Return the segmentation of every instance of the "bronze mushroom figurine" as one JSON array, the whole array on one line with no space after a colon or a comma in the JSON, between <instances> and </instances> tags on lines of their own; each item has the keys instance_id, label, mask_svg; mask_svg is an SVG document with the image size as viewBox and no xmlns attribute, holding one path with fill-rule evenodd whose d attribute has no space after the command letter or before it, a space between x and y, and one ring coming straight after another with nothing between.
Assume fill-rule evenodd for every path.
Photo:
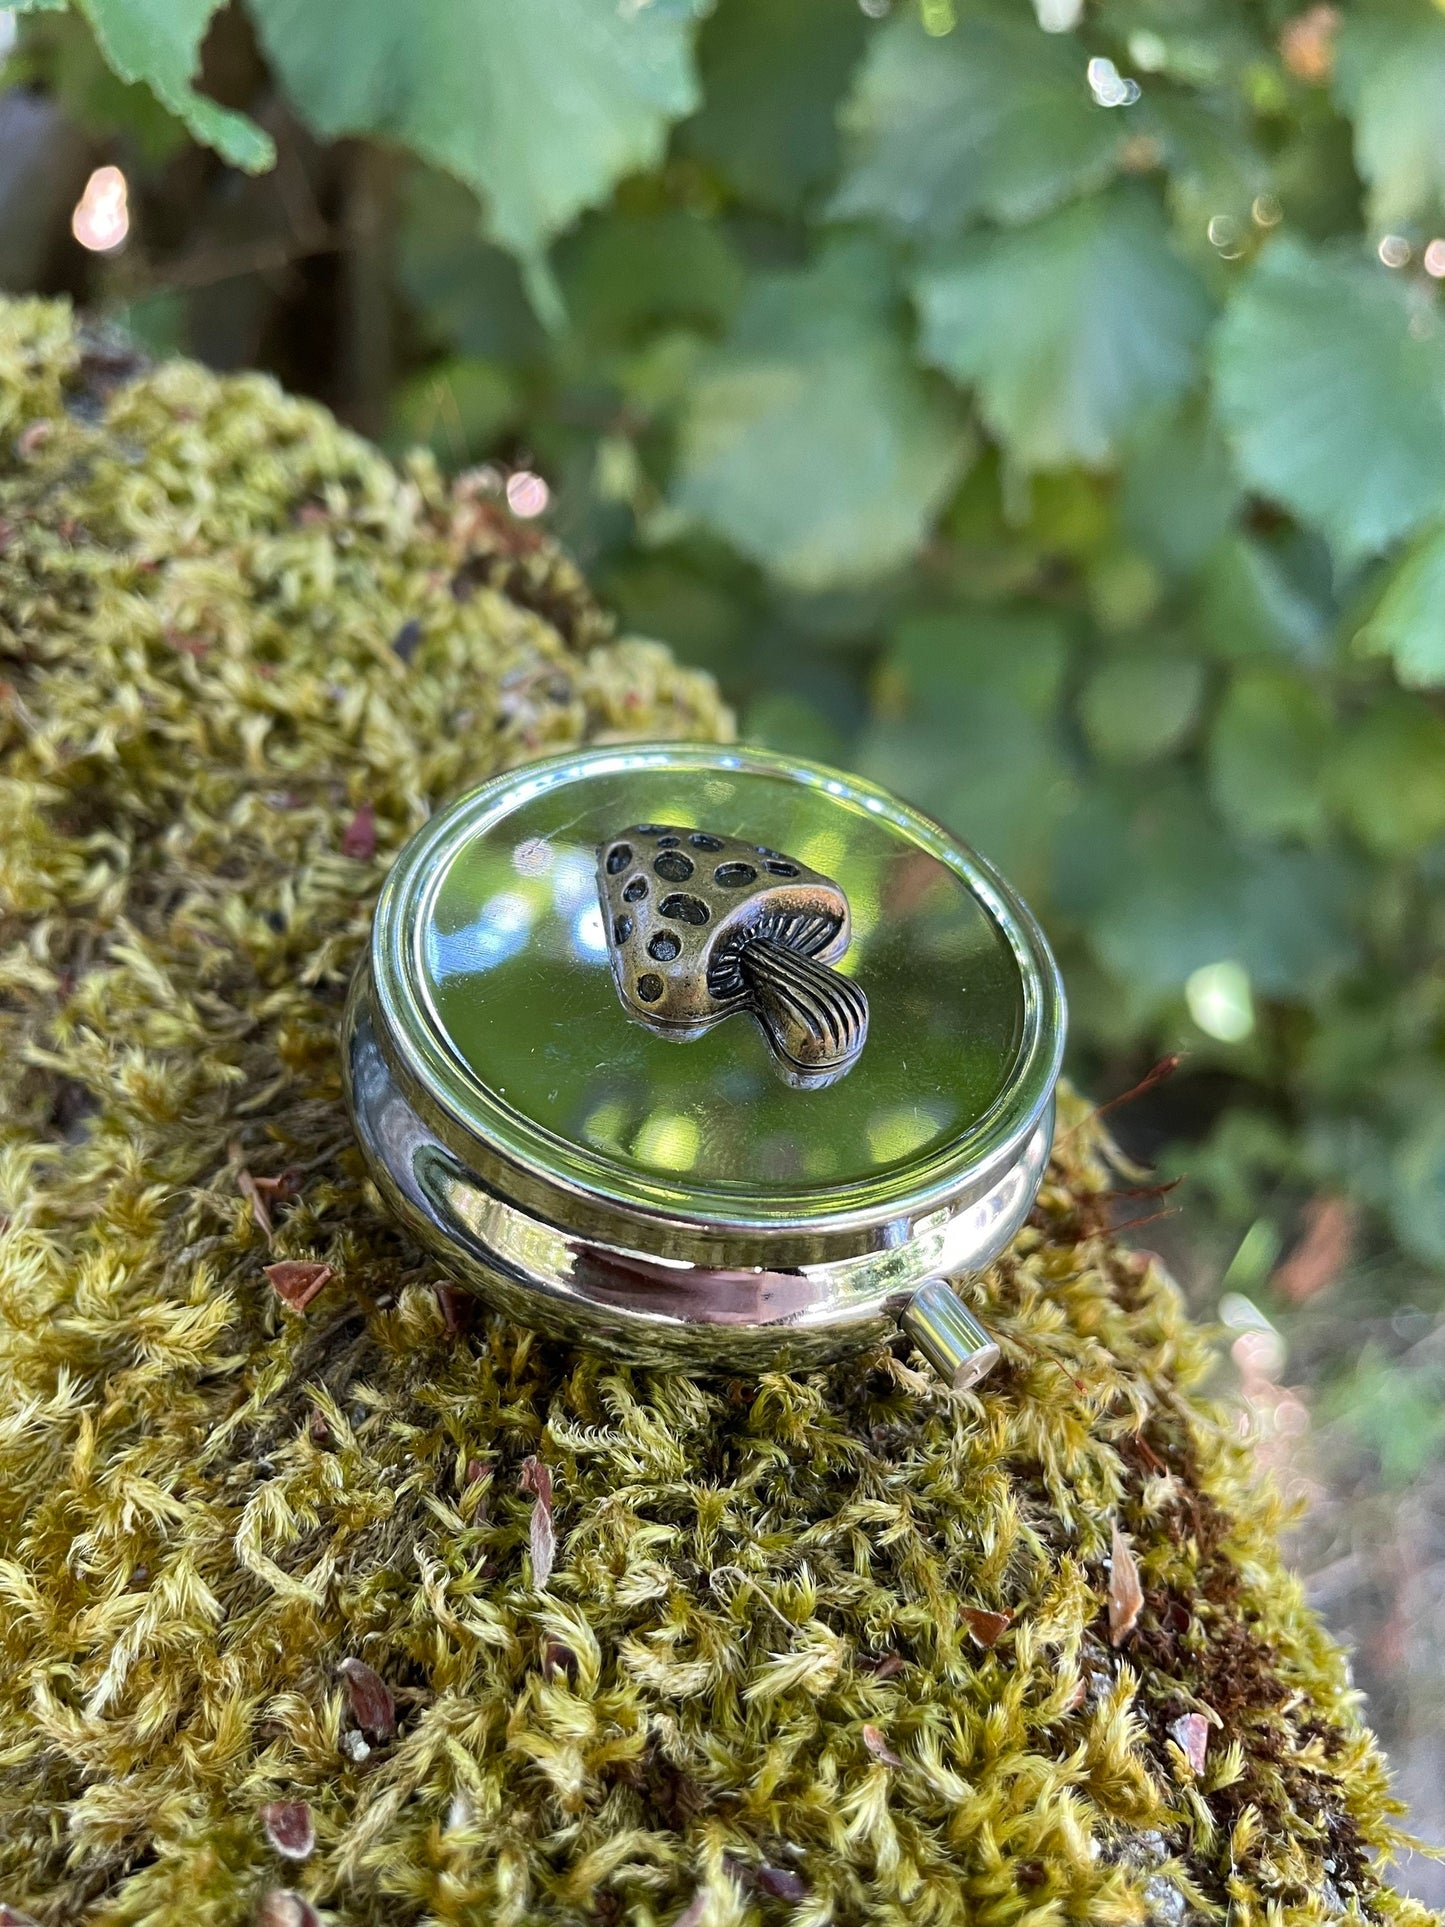
<instances>
[{"instance_id":1,"label":"bronze mushroom figurine","mask_svg":"<svg viewBox=\"0 0 1445 1927\"><path fill-rule=\"evenodd\" d=\"M740 1009L753 1011L783 1073L795 1084L818 1087L846 1073L867 1040L867 996L857 984L831 967L850 947L851 921L847 896L836 882L781 852L709 831L649 823L633 825L601 845L598 860L599 891L615 981L623 1004L635 1020L680 1039L693 1038Z\"/></svg>"}]
</instances>

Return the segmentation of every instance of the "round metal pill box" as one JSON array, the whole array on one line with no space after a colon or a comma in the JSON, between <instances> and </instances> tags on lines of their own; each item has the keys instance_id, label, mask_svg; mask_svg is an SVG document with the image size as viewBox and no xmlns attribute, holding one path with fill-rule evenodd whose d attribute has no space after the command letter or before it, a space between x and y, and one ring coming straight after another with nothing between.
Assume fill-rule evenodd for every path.
<instances>
[{"instance_id":1,"label":"round metal pill box","mask_svg":"<svg viewBox=\"0 0 1445 1927\"><path fill-rule=\"evenodd\" d=\"M1047 1159L1065 1024L1063 989L1047 944L1024 904L985 861L893 797L854 777L746 748L668 744L601 748L519 768L436 814L403 850L383 890L345 1018L344 1065L349 1103L367 1164L391 1208L461 1279L522 1323L641 1362L750 1370L817 1363L903 1327L952 1383L973 1383L998 1353L948 1282L996 1257L1029 1211Z\"/></svg>"}]
</instances>

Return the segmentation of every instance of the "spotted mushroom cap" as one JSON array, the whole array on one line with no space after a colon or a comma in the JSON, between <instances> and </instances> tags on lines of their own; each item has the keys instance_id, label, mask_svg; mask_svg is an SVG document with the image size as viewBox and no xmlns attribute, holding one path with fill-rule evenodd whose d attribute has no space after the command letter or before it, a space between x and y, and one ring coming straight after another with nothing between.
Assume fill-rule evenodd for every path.
<instances>
[{"instance_id":1,"label":"spotted mushroom cap","mask_svg":"<svg viewBox=\"0 0 1445 1927\"><path fill-rule=\"evenodd\" d=\"M649 1023L695 1034L749 1001L738 960L742 946L749 936L763 935L823 963L833 962L847 950L851 934L847 897L835 882L791 857L741 839L678 826L639 823L601 845L598 861L599 889L614 975L625 1006Z\"/></svg>"}]
</instances>

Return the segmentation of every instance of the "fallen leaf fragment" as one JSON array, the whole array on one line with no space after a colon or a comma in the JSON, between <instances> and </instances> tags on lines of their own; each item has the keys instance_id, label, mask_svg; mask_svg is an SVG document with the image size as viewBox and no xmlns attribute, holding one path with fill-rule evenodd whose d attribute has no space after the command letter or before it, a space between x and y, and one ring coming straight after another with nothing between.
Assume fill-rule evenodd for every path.
<instances>
[{"instance_id":1,"label":"fallen leaf fragment","mask_svg":"<svg viewBox=\"0 0 1445 1927\"><path fill-rule=\"evenodd\" d=\"M391 1691L379 1674L362 1660L352 1657L341 1660L338 1670L342 1676L353 1716L363 1736L373 1743L382 1743L394 1737L397 1729L395 1704Z\"/></svg>"},{"instance_id":2,"label":"fallen leaf fragment","mask_svg":"<svg viewBox=\"0 0 1445 1927\"><path fill-rule=\"evenodd\" d=\"M530 1522L530 1545L534 1588L544 1590L549 1582L555 1558L556 1543L552 1507L552 1479L550 1469L536 1456L529 1456L523 1463L520 1481L522 1491L533 1494L535 1499Z\"/></svg>"},{"instance_id":3,"label":"fallen leaf fragment","mask_svg":"<svg viewBox=\"0 0 1445 1927\"><path fill-rule=\"evenodd\" d=\"M550 1679L564 1677L575 1684L579 1664L576 1652L556 1637L548 1635L543 1642L541 1658L544 1677Z\"/></svg>"},{"instance_id":4,"label":"fallen leaf fragment","mask_svg":"<svg viewBox=\"0 0 1445 1927\"><path fill-rule=\"evenodd\" d=\"M1349 1263L1357 1238L1358 1220L1354 1207L1342 1198L1327 1195L1316 1198L1304 1207L1305 1231L1295 1248L1273 1274L1272 1285L1292 1304L1301 1304L1330 1286Z\"/></svg>"},{"instance_id":5,"label":"fallen leaf fragment","mask_svg":"<svg viewBox=\"0 0 1445 1927\"><path fill-rule=\"evenodd\" d=\"M238 1190L248 1200L253 1220L263 1236L269 1240L272 1235L273 1227L267 1203L251 1173L242 1166L237 1173Z\"/></svg>"},{"instance_id":6,"label":"fallen leaf fragment","mask_svg":"<svg viewBox=\"0 0 1445 1927\"><path fill-rule=\"evenodd\" d=\"M280 1202L290 1201L300 1195L303 1173L295 1167L289 1167L277 1176L253 1176L251 1181L256 1192Z\"/></svg>"},{"instance_id":7,"label":"fallen leaf fragment","mask_svg":"<svg viewBox=\"0 0 1445 1927\"><path fill-rule=\"evenodd\" d=\"M1193 1772L1197 1775L1202 1774L1206 1763L1210 1722L1200 1713L1190 1713L1173 1722L1168 1731L1179 1746Z\"/></svg>"},{"instance_id":8,"label":"fallen leaf fragment","mask_svg":"<svg viewBox=\"0 0 1445 1927\"><path fill-rule=\"evenodd\" d=\"M810 1890L803 1878L791 1870L776 1868L765 1863L759 1865L754 1872L755 1886L768 1896L791 1902L799 1902L807 1898Z\"/></svg>"},{"instance_id":9,"label":"fallen leaf fragment","mask_svg":"<svg viewBox=\"0 0 1445 1927\"><path fill-rule=\"evenodd\" d=\"M454 1339L463 1336L472 1322L472 1314L477 1301L472 1295L460 1288L443 1281L437 1281L433 1288L447 1333Z\"/></svg>"},{"instance_id":10,"label":"fallen leaf fragment","mask_svg":"<svg viewBox=\"0 0 1445 1927\"><path fill-rule=\"evenodd\" d=\"M860 1656L859 1664L875 1678L881 1680L889 1679L897 1676L905 1670L905 1662L900 1654L890 1652L879 1656L868 1655Z\"/></svg>"},{"instance_id":11,"label":"fallen leaf fragment","mask_svg":"<svg viewBox=\"0 0 1445 1927\"><path fill-rule=\"evenodd\" d=\"M284 1260L262 1267L277 1294L287 1306L296 1311L303 1311L320 1292L334 1275L333 1267L325 1263L312 1261Z\"/></svg>"},{"instance_id":12,"label":"fallen leaf fragment","mask_svg":"<svg viewBox=\"0 0 1445 1927\"><path fill-rule=\"evenodd\" d=\"M1325 86L1334 73L1336 40L1341 23L1340 9L1328 4L1316 4L1286 22L1280 31L1279 46L1282 63L1293 76L1308 85Z\"/></svg>"},{"instance_id":13,"label":"fallen leaf fragment","mask_svg":"<svg viewBox=\"0 0 1445 1927\"><path fill-rule=\"evenodd\" d=\"M1111 1642L1117 1647L1134 1630L1144 1603L1144 1597L1136 1561L1128 1543L1115 1523L1113 1528L1110 1578L1108 1594L1108 1623Z\"/></svg>"},{"instance_id":14,"label":"fallen leaf fragment","mask_svg":"<svg viewBox=\"0 0 1445 1927\"><path fill-rule=\"evenodd\" d=\"M960 1613L972 1636L979 1645L987 1649L993 1647L1012 1621L1009 1613L971 1607L961 1607Z\"/></svg>"},{"instance_id":15,"label":"fallen leaf fragment","mask_svg":"<svg viewBox=\"0 0 1445 1927\"><path fill-rule=\"evenodd\" d=\"M862 1728L862 1737L865 1745L874 1758L888 1766L899 1767L905 1763L890 1747L882 1730L874 1724L864 1724Z\"/></svg>"},{"instance_id":16,"label":"fallen leaf fragment","mask_svg":"<svg viewBox=\"0 0 1445 1927\"><path fill-rule=\"evenodd\" d=\"M466 1463L460 1510L469 1523L478 1524L484 1522L488 1517L493 1471L491 1463L478 1458L470 1458Z\"/></svg>"},{"instance_id":17,"label":"fallen leaf fragment","mask_svg":"<svg viewBox=\"0 0 1445 1927\"><path fill-rule=\"evenodd\" d=\"M304 1801L279 1801L265 1804L259 1812L267 1840L276 1852L286 1858L301 1862L311 1856L316 1844L315 1831L309 1806Z\"/></svg>"},{"instance_id":18,"label":"fallen leaf fragment","mask_svg":"<svg viewBox=\"0 0 1445 1927\"><path fill-rule=\"evenodd\" d=\"M0 1902L0 1927L39 1927L32 1916L6 1903Z\"/></svg>"},{"instance_id":19,"label":"fallen leaf fragment","mask_svg":"<svg viewBox=\"0 0 1445 1927\"><path fill-rule=\"evenodd\" d=\"M367 860L375 855L377 839L374 807L369 803L363 803L357 810L343 834L341 846L343 854L354 859Z\"/></svg>"},{"instance_id":20,"label":"fallen leaf fragment","mask_svg":"<svg viewBox=\"0 0 1445 1927\"><path fill-rule=\"evenodd\" d=\"M256 1927L320 1927L320 1917L313 1905L301 1893L288 1889L274 1889L263 1896L256 1913Z\"/></svg>"}]
</instances>

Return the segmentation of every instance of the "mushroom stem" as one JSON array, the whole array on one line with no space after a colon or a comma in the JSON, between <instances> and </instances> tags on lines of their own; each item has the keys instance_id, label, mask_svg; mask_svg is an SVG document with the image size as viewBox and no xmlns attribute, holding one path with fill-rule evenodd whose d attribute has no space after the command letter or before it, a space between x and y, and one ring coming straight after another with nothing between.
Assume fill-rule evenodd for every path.
<instances>
[{"instance_id":1,"label":"mushroom stem","mask_svg":"<svg viewBox=\"0 0 1445 1927\"><path fill-rule=\"evenodd\" d=\"M813 958L765 936L753 936L742 946L738 961L755 1010L773 1050L786 1066L813 1080L839 1074L854 1062L866 1039L869 1011L866 995L855 982Z\"/></svg>"}]
</instances>

